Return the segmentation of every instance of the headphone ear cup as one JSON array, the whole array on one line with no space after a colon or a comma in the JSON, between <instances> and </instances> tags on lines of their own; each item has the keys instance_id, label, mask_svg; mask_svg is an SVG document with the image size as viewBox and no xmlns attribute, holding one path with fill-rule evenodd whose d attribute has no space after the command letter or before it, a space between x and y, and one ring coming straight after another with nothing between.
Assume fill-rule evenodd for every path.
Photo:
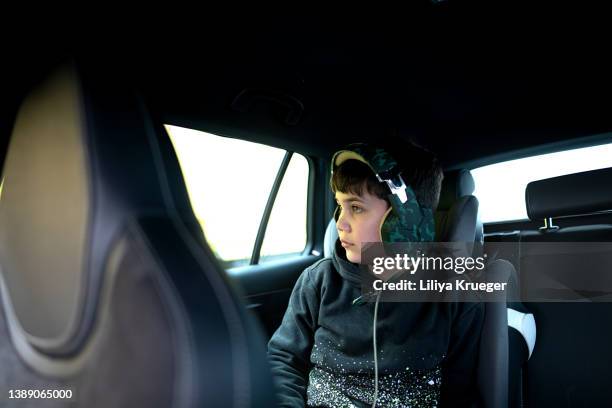
<instances>
[{"instance_id":1,"label":"headphone ear cup","mask_svg":"<svg viewBox=\"0 0 612 408\"><path fill-rule=\"evenodd\" d=\"M389 241L388 240L387 231L385 231L389 225L385 225L385 223L389 223L390 226L394 221L393 218L394 216L392 212L393 210L391 204L383 216L379 225L379 234L381 242Z\"/></svg>"}]
</instances>

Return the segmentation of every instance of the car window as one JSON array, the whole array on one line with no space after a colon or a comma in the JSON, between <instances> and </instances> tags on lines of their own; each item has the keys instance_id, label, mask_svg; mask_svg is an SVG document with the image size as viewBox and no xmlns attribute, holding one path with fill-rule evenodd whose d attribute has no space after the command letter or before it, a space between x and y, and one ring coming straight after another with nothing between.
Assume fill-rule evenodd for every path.
<instances>
[{"instance_id":1,"label":"car window","mask_svg":"<svg viewBox=\"0 0 612 408\"><path fill-rule=\"evenodd\" d=\"M480 204L479 211L483 222L494 222L527 219L525 200L525 190L528 183L532 181L580 172L603 168L612 167L612 143L590 147L570 150L518 159L489 165L471 170L476 186L474 194L478 199Z\"/></svg>"},{"instance_id":2,"label":"car window","mask_svg":"<svg viewBox=\"0 0 612 408\"><path fill-rule=\"evenodd\" d=\"M165 125L178 158L194 213L201 225L209 246L226 267L245 265L250 262L262 218L276 178L287 152L279 148L171 125ZM302 252L306 244L306 214L308 179L308 164L305 158L298 154L292 154L280 186L265 233L261 255L276 256ZM263 256L261 262L269 259Z\"/></svg>"},{"instance_id":3,"label":"car window","mask_svg":"<svg viewBox=\"0 0 612 408\"><path fill-rule=\"evenodd\" d=\"M261 251L261 262L275 259L278 255L301 253L305 247L307 235L307 203L308 181L308 163L303 156L294 154L291 158L277 195L267 227Z\"/></svg>"}]
</instances>

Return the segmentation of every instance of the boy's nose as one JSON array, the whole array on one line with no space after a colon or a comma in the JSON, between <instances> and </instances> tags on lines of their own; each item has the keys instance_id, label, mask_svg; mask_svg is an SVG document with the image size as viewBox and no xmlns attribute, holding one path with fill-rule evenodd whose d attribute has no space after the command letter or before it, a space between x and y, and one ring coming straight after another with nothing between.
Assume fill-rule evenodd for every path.
<instances>
[{"instance_id":1,"label":"boy's nose","mask_svg":"<svg viewBox=\"0 0 612 408\"><path fill-rule=\"evenodd\" d=\"M345 232L345 233L350 232L350 226L348 222L346 222L343 216L340 216L340 217L336 223L336 226L339 232L340 231Z\"/></svg>"}]
</instances>

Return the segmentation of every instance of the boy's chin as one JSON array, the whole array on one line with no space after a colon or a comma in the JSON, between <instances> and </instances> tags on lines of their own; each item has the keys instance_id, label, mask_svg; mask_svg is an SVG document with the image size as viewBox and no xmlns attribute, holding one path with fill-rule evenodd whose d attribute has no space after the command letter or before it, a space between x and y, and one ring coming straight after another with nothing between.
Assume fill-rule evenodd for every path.
<instances>
[{"instance_id":1,"label":"boy's chin","mask_svg":"<svg viewBox=\"0 0 612 408\"><path fill-rule=\"evenodd\" d=\"M352 250L347 250L346 253L347 260L353 263L359 264L361 261L361 256L359 252L356 252Z\"/></svg>"}]
</instances>

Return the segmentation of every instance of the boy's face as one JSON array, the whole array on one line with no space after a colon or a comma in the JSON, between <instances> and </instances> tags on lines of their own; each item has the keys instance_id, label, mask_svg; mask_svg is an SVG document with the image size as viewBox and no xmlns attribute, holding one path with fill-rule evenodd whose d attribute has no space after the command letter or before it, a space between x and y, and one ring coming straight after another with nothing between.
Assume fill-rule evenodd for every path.
<instances>
[{"instance_id":1,"label":"boy's face","mask_svg":"<svg viewBox=\"0 0 612 408\"><path fill-rule=\"evenodd\" d=\"M340 213L336 224L340 240L342 245L345 249L347 258L350 262L357 263L361 263L361 249L363 243L372 242L380 242L380 224L389 206L387 202L364 190L361 196L349 193L336 192L335 197L337 202L340 207Z\"/></svg>"}]
</instances>

